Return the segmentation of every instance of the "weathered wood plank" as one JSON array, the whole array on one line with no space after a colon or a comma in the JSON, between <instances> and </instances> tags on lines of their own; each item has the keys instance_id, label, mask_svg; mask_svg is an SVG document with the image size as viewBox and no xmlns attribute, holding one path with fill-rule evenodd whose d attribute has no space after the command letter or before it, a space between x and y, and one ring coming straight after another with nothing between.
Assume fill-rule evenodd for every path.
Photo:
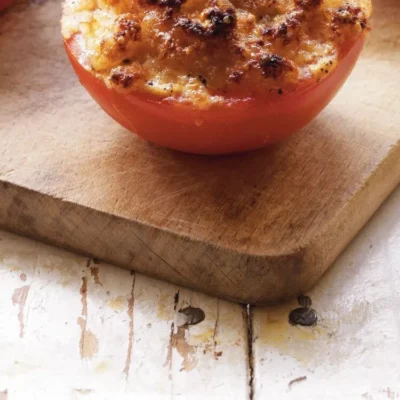
<instances>
[{"instance_id":1,"label":"weathered wood plank","mask_svg":"<svg viewBox=\"0 0 400 400\"><path fill-rule=\"evenodd\" d=\"M288 322L289 312L299 306L296 300L278 307L255 308L253 320L254 332L254 400L262 400L270 398L289 399L331 398L340 399L394 399L400 397L400 228L400 188L385 205L342 255L314 289L308 293L319 318L317 325L313 327L291 326Z\"/></svg>"},{"instance_id":2,"label":"weathered wood plank","mask_svg":"<svg viewBox=\"0 0 400 400\"><path fill-rule=\"evenodd\" d=\"M200 399L205 398L246 400L248 391L248 370L246 340L247 333L241 306L218 300L124 270L0 231L0 313L3 322L0 326L0 390L7 390L9 399L84 399L130 398L134 395L141 399ZM205 320L196 325L181 327L185 320L179 310L187 306L198 307L205 312Z\"/></svg>"}]
</instances>

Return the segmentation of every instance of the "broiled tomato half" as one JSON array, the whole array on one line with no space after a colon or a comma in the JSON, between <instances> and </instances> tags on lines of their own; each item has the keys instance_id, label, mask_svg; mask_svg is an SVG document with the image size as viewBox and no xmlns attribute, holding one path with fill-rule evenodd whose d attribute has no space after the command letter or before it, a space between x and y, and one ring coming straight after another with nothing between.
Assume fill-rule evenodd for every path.
<instances>
[{"instance_id":1,"label":"broiled tomato half","mask_svg":"<svg viewBox=\"0 0 400 400\"><path fill-rule=\"evenodd\" d=\"M280 140L297 131L309 122L326 106L346 80L358 58L368 31L371 5L369 0L200 0L106 0L95 4L90 0L65 0L62 24L63 36L68 55L82 84L106 112L123 126L145 139L162 146L191 153L208 154L230 153L255 149Z\"/></svg>"}]
</instances>

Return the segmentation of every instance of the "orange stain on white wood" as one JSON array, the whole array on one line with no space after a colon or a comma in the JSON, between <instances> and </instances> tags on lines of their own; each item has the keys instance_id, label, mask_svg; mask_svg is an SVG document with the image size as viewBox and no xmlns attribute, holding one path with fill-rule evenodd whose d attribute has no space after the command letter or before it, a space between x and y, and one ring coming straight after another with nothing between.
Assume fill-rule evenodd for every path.
<instances>
[{"instance_id":1,"label":"orange stain on white wood","mask_svg":"<svg viewBox=\"0 0 400 400\"><path fill-rule=\"evenodd\" d=\"M119 312L123 311L126 306L128 302L128 301L125 296L122 296L120 295L109 300L108 302L108 306L114 310L118 312Z\"/></svg>"},{"instance_id":2,"label":"orange stain on white wood","mask_svg":"<svg viewBox=\"0 0 400 400\"><path fill-rule=\"evenodd\" d=\"M82 284L80 289L82 308L82 315L76 320L81 329L81 335L79 343L80 355L82 359L91 359L97 354L98 350L98 340L96 336L91 331L87 329L87 319L88 315L87 304L87 278L82 276Z\"/></svg>"}]
</instances>

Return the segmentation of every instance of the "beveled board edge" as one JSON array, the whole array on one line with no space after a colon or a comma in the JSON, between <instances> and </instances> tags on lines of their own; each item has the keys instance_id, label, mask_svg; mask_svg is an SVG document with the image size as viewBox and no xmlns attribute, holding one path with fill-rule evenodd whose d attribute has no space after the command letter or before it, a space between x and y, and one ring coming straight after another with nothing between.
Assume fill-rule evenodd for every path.
<instances>
[{"instance_id":1,"label":"beveled board edge","mask_svg":"<svg viewBox=\"0 0 400 400\"><path fill-rule=\"evenodd\" d=\"M291 253L277 256L242 254L185 237L102 212L49 195L37 192L0 179L0 226L8 230L93 257L173 283L233 301L255 304L270 304L289 298L307 290L317 281L390 193L400 182L400 141L388 151L386 157L365 180L353 197L324 228L320 233L305 246ZM99 232L98 237L93 237L91 232Z\"/></svg>"}]
</instances>

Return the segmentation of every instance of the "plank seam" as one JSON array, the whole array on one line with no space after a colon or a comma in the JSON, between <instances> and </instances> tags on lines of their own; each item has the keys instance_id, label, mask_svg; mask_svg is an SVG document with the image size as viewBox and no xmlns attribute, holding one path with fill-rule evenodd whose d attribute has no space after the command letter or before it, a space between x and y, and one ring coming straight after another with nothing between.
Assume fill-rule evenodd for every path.
<instances>
[{"instance_id":1,"label":"plank seam","mask_svg":"<svg viewBox=\"0 0 400 400\"><path fill-rule=\"evenodd\" d=\"M249 387L249 400L253 400L254 396L254 366L253 343L253 314L252 309L253 307L249 304L244 305L246 315L247 337L247 358L249 375L249 379L248 383Z\"/></svg>"}]
</instances>

